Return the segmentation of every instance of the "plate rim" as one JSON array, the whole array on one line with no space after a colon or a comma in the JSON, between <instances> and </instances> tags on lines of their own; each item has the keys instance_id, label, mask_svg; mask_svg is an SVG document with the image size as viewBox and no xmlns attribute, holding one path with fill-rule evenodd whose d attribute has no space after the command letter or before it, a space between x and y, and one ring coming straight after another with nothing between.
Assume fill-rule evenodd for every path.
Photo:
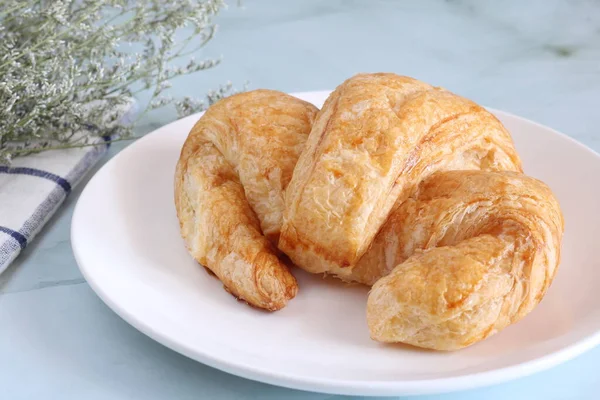
<instances>
[{"instance_id":1,"label":"plate rim","mask_svg":"<svg viewBox=\"0 0 600 400\"><path fill-rule=\"evenodd\" d=\"M401 381L347 380L315 377L308 379L291 374L277 372L267 369L234 362L203 352L189 348L157 332L123 308L108 295L86 267L77 244L79 240L77 236L79 215L88 189L102 171L108 170L121 157L127 157L132 148L151 137L172 126L180 124L185 120L197 120L204 112L200 112L168 123L146 134L120 151L98 169L85 185L75 205L71 221L70 233L71 247L77 266L88 284L99 298L116 314L131 326L160 344L188 358L229 374L251 380L281 387L303 391L342 395L385 396L439 394L489 386L528 376L549 369L579 356L600 344L600 330L549 354L513 365L454 377ZM568 135L542 124L502 110L484 106L489 111L498 116L504 116L530 124L551 132L569 141L580 149L600 159L599 153ZM288 94L299 98L327 96L331 90L293 92Z\"/></svg>"}]
</instances>

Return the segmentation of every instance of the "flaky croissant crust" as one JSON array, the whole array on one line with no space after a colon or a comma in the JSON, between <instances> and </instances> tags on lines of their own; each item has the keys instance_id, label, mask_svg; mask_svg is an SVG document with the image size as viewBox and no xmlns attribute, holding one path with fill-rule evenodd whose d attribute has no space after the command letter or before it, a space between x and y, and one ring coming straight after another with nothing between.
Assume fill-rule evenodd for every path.
<instances>
[{"instance_id":1,"label":"flaky croissant crust","mask_svg":"<svg viewBox=\"0 0 600 400\"><path fill-rule=\"evenodd\" d=\"M440 350L456 350L483 339L525 316L540 302L557 272L564 223L558 202L546 184L525 175L509 133L491 113L471 101L409 77L380 73L356 75L342 83L328 98L321 109L279 92L259 90L227 98L212 106L194 127L185 144L177 167L175 195L182 235L191 254L220 278L228 290L254 306L276 311L295 295L297 286L276 247L299 267L313 273L327 273L348 281L373 285L367 303L367 322L373 339L383 342L400 342Z\"/></svg>"},{"instance_id":2,"label":"flaky croissant crust","mask_svg":"<svg viewBox=\"0 0 600 400\"><path fill-rule=\"evenodd\" d=\"M353 281L353 271L396 204L400 204L420 181L437 170L467 169L482 169L521 170L521 164L509 134L494 116L473 102L411 78L389 74L361 74L345 81L330 95L316 119L305 148L300 156L287 192L281 236L279 247L299 266L313 273L328 272Z\"/></svg>"},{"instance_id":3,"label":"flaky croissant crust","mask_svg":"<svg viewBox=\"0 0 600 400\"><path fill-rule=\"evenodd\" d=\"M400 342L441 350L459 349L481 340L522 318L536 306L545 294L557 271L563 227L563 218L557 201L545 184L524 174L506 171L446 171L435 173L421 182L416 192L400 205L383 236L395 242L394 267L390 273L375 282L368 299L367 318L372 337L381 342Z\"/></svg>"},{"instance_id":4,"label":"flaky croissant crust","mask_svg":"<svg viewBox=\"0 0 600 400\"><path fill-rule=\"evenodd\" d=\"M215 274L232 294L254 306L268 310L278 310L296 295L298 287L295 279L278 256L276 248L282 217L284 190L289 182L296 162L311 128L317 109L311 104L277 91L258 90L234 95L211 106L192 129L182 149L175 172L175 202L181 233L188 250L195 259Z\"/></svg>"}]
</instances>

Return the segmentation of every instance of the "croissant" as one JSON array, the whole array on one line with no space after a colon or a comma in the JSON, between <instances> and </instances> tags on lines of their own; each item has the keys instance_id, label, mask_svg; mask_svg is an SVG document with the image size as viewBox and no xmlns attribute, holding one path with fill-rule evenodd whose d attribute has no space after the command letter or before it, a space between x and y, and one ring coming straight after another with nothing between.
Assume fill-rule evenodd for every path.
<instances>
[{"instance_id":1,"label":"croissant","mask_svg":"<svg viewBox=\"0 0 600 400\"><path fill-rule=\"evenodd\" d=\"M268 310L278 310L297 294L297 282L277 253L277 245L282 217L284 191L291 178L294 167L312 126L317 110L313 105L283 93L267 90L258 90L231 96L212 105L194 126L183 145L175 174L175 203L181 234L188 250L197 261L211 271L223 282L225 289L251 305Z\"/></svg>"},{"instance_id":2,"label":"croissant","mask_svg":"<svg viewBox=\"0 0 600 400\"><path fill-rule=\"evenodd\" d=\"M330 95L317 117L288 187L279 247L298 266L310 272L332 274L344 280L373 285L367 302L367 321L372 339L382 342L400 342L438 350L460 349L485 338L523 317L542 299L557 270L564 223L558 202L545 184L523 174L521 163L509 133L491 113L469 100L410 78L389 74L361 74L347 80Z\"/></svg>"},{"instance_id":3,"label":"croissant","mask_svg":"<svg viewBox=\"0 0 600 400\"><path fill-rule=\"evenodd\" d=\"M558 200L544 183L525 175L511 136L498 119L474 102L412 78L383 73L355 75L336 88L319 111L310 104L280 92L260 90L233 96L214 104L195 125L184 144L176 169L175 200L182 236L192 257L217 275L228 291L256 307L278 311L294 296L299 288L284 259L311 273L327 273L346 281L372 285L367 302L367 322L372 339L381 342L398 342L439 350L456 350L478 342L524 317L539 303L552 282L558 268L564 223Z\"/></svg>"},{"instance_id":4,"label":"croissant","mask_svg":"<svg viewBox=\"0 0 600 400\"><path fill-rule=\"evenodd\" d=\"M298 161L288 187L279 247L297 265L310 272L335 274L342 279L372 284L384 274L374 263L364 263L357 269L357 265L373 242L376 235L395 206L402 204L417 184L428 175L438 170L480 169L521 171L521 162L508 132L491 113L471 101L414 79L393 74L360 74L345 81L327 99L315 122L305 148Z\"/></svg>"},{"instance_id":5,"label":"croissant","mask_svg":"<svg viewBox=\"0 0 600 400\"><path fill-rule=\"evenodd\" d=\"M368 297L367 318L371 336L380 342L399 342L440 350L460 349L483 339L522 318L539 303L554 278L560 257L560 245L563 228L563 219L558 202L544 183L520 173L503 171L446 171L433 174L420 183L418 190L395 211L385 234L397 250L394 261L397 265L392 272L375 283Z\"/></svg>"}]
</instances>

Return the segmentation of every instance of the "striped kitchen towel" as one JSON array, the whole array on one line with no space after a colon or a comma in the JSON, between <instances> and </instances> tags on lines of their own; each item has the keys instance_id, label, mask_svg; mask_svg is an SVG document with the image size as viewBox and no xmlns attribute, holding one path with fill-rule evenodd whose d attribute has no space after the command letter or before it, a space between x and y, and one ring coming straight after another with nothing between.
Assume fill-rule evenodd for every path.
<instances>
[{"instance_id":1,"label":"striped kitchen towel","mask_svg":"<svg viewBox=\"0 0 600 400\"><path fill-rule=\"evenodd\" d=\"M10 166L0 166L0 275L8 266L37 234L57 210L71 191L100 159L107 151L109 144L100 140L100 144L92 147L57 150L53 150L14 159ZM136 111L133 103L126 112L123 123L129 123Z\"/></svg>"}]
</instances>

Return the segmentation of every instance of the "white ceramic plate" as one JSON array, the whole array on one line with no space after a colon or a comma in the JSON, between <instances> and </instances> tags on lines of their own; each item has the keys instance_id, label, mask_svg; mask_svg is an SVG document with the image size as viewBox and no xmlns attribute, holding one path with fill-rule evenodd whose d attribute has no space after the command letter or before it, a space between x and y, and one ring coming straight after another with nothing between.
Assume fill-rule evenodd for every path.
<instances>
[{"instance_id":1,"label":"white ceramic plate","mask_svg":"<svg viewBox=\"0 0 600 400\"><path fill-rule=\"evenodd\" d=\"M505 113L492 110L512 133L528 174L543 180L553 189L561 203L566 221L562 263L553 285L538 308L523 320L489 339L459 352L445 353L419 350L400 345L386 346L370 341L365 318L367 288L349 287L296 271L300 287L299 295L282 311L270 314L253 309L237 301L223 290L221 283L193 261L186 251L180 238L173 200L173 176L180 149L190 129L199 116L192 116L163 127L132 144L104 166L91 180L80 197L72 220L72 246L81 271L97 294L117 313L135 327L157 341L200 362L243 377L282 386L312 391L359 395L395 395L452 391L496 383L523 376L556 365L584 352L600 342L600 259L597 255L600 220L598 209L600 166L600 156L566 136L534 123ZM328 92L295 94L320 107Z\"/></svg>"}]
</instances>

